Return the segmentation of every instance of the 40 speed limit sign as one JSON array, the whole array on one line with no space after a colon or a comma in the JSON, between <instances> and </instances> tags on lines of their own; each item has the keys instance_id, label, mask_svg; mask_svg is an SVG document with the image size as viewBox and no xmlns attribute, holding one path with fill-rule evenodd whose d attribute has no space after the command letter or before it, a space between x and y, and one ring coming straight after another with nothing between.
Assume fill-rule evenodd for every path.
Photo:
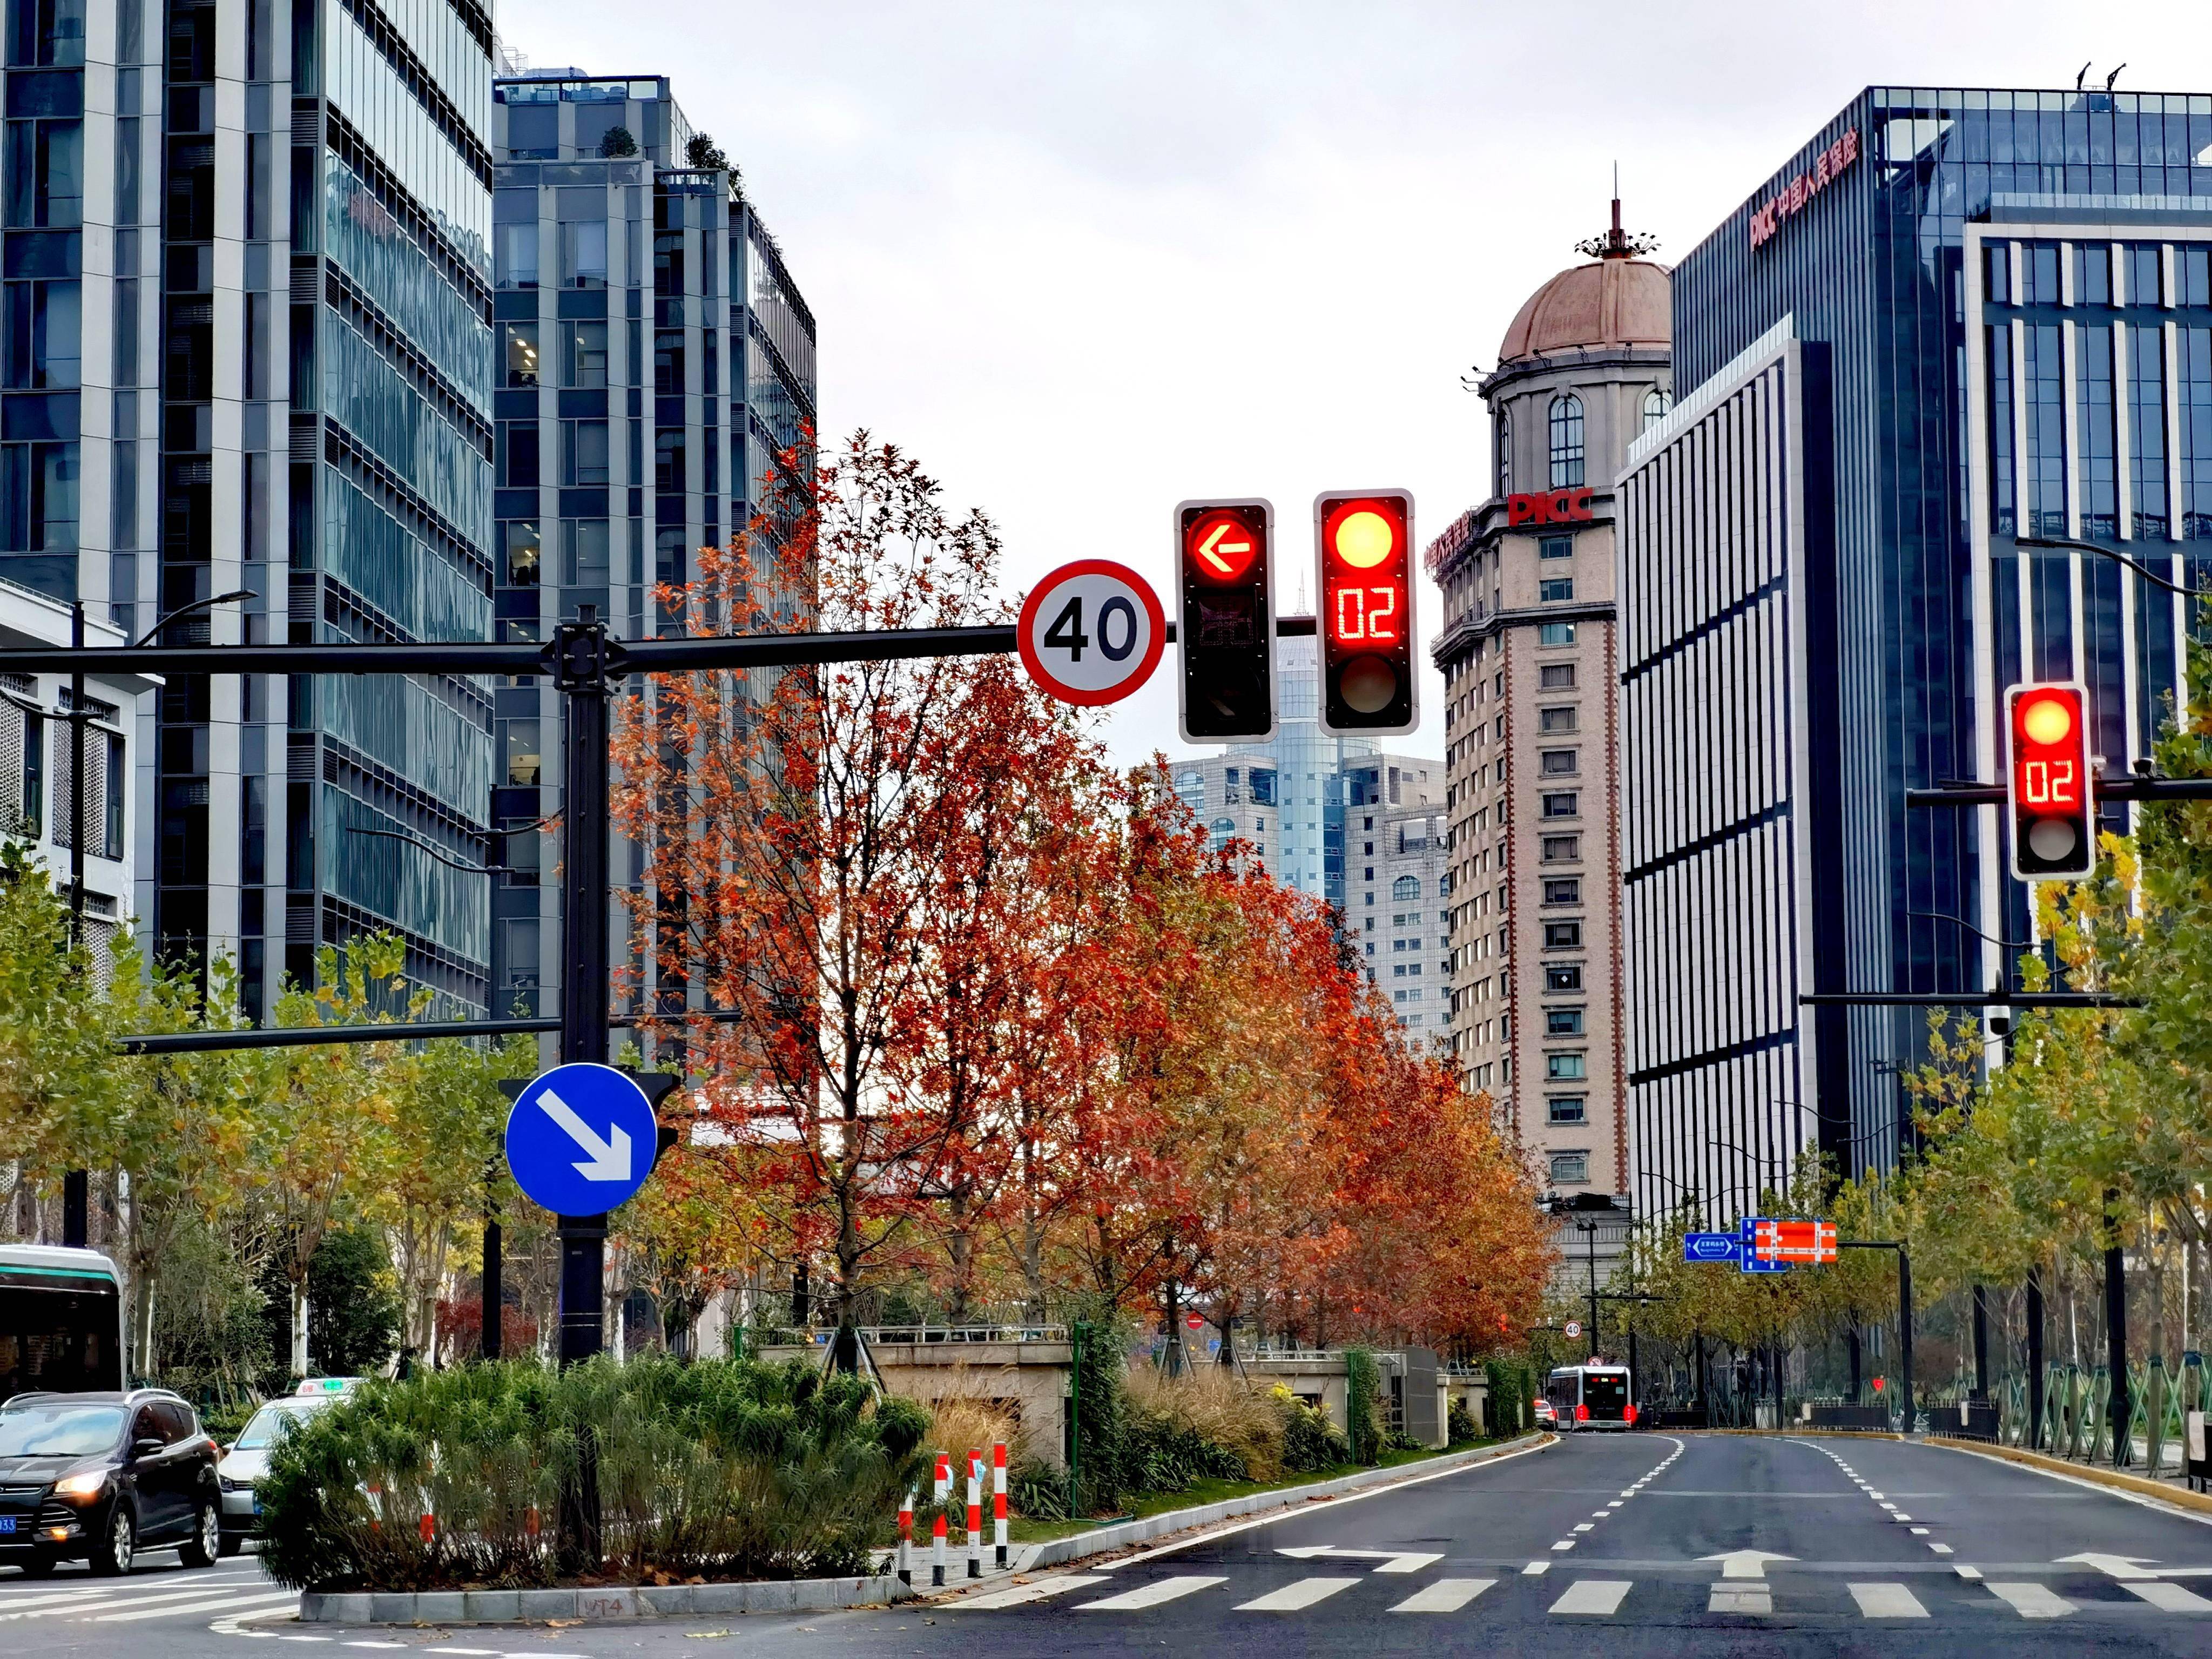
<instances>
[{"instance_id":1,"label":"40 speed limit sign","mask_svg":"<svg viewBox=\"0 0 2212 1659\"><path fill-rule=\"evenodd\" d=\"M1139 689L1154 672L1164 650L1167 625L1162 605L1152 586L1135 571L1111 560L1090 559L1073 562L1052 572L1027 595L1018 624L1018 651L1026 670L1036 685L1058 700L1081 706L1103 706L1121 700Z\"/></svg>"}]
</instances>

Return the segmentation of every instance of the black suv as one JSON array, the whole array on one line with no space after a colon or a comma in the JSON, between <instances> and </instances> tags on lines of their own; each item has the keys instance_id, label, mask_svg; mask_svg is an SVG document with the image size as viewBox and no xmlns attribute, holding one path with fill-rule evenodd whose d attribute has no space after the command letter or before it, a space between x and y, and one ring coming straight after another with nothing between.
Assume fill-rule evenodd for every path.
<instances>
[{"instance_id":1,"label":"black suv","mask_svg":"<svg viewBox=\"0 0 2212 1659\"><path fill-rule=\"evenodd\" d=\"M125 1392L19 1393L0 1405L0 1565L17 1565L31 1576L44 1576L62 1559L85 1559L96 1575L127 1574L139 1550L173 1546L186 1566L204 1566L216 1559L221 1540L216 1444L202 1429L191 1406L167 1390L137 1389Z\"/></svg>"}]
</instances>

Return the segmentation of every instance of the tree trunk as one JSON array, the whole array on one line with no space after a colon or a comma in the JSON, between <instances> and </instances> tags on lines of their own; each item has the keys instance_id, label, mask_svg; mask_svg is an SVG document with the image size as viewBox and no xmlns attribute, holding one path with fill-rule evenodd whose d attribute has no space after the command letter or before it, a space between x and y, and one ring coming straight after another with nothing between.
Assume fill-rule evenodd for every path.
<instances>
[{"instance_id":1,"label":"tree trunk","mask_svg":"<svg viewBox=\"0 0 2212 1659\"><path fill-rule=\"evenodd\" d=\"M291 1327L290 1369L294 1377L305 1377L309 1364L308 1340L308 1296L305 1273L303 1266L291 1281Z\"/></svg>"}]
</instances>

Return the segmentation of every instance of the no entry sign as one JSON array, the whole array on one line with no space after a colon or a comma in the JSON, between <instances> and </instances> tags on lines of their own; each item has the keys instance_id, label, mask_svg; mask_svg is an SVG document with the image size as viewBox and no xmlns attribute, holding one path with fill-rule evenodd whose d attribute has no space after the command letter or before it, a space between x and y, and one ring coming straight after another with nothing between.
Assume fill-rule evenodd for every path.
<instances>
[{"instance_id":1,"label":"no entry sign","mask_svg":"<svg viewBox=\"0 0 2212 1659\"><path fill-rule=\"evenodd\" d=\"M1055 569L1030 592L1017 625L1019 654L1032 680L1049 695L1072 704L1095 708L1117 702L1139 689L1157 667L1164 648L1167 621L1156 592L1140 574L1113 560L1079 560Z\"/></svg>"}]
</instances>

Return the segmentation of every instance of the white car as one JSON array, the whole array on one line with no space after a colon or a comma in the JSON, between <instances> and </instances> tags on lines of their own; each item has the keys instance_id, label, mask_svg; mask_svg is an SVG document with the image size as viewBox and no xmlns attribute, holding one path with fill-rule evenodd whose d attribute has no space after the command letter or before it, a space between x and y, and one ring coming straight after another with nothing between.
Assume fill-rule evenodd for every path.
<instances>
[{"instance_id":1,"label":"white car","mask_svg":"<svg viewBox=\"0 0 2212 1659\"><path fill-rule=\"evenodd\" d=\"M222 1555L235 1556L245 1540L257 1532L259 1505L254 1487L267 1472L269 1454L279 1439L294 1426L353 1392L360 1378L312 1378L301 1382L294 1395L272 1400L258 1410L216 1466L221 1495Z\"/></svg>"}]
</instances>

